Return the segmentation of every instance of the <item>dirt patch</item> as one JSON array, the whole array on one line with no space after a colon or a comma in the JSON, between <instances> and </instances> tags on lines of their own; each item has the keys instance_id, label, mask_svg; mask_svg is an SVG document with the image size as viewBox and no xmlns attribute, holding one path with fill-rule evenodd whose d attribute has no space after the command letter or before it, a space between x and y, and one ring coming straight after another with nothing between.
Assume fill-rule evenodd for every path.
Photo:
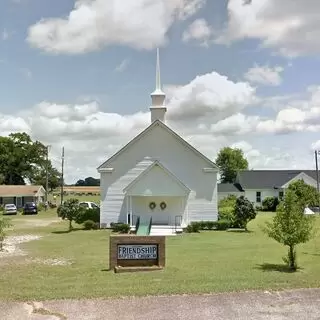
<instances>
[{"instance_id":1,"label":"dirt patch","mask_svg":"<svg viewBox=\"0 0 320 320\"><path fill-rule=\"evenodd\" d=\"M54 219L39 219L37 216L36 219L27 218L25 219L13 219L12 222L13 222L15 226L15 230L17 228L21 229L23 226L23 228L34 227L44 227L48 226L53 223L57 223L61 222L61 219L56 218Z\"/></svg>"},{"instance_id":2,"label":"dirt patch","mask_svg":"<svg viewBox=\"0 0 320 320\"><path fill-rule=\"evenodd\" d=\"M42 237L41 236L33 235L23 235L19 236L11 236L7 237L4 241L3 251L0 251L0 257L21 256L26 255L26 253L18 247L19 244L24 243L31 241L38 240Z\"/></svg>"},{"instance_id":3,"label":"dirt patch","mask_svg":"<svg viewBox=\"0 0 320 320\"><path fill-rule=\"evenodd\" d=\"M59 258L45 259L33 258L35 259L30 259L26 262L33 263L35 263L48 265L55 266L67 266L72 264L72 261L63 258Z\"/></svg>"}]
</instances>

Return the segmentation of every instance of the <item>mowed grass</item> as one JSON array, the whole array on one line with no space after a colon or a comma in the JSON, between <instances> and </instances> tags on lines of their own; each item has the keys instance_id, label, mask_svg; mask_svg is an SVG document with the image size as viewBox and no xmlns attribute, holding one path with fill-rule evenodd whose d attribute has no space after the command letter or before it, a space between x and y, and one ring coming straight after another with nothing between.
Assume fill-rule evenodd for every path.
<instances>
[{"instance_id":1,"label":"mowed grass","mask_svg":"<svg viewBox=\"0 0 320 320\"><path fill-rule=\"evenodd\" d=\"M273 215L262 213L249 224L249 233L219 231L202 232L198 234L187 234L166 238L166 268L162 271L136 273L118 274L108 271L109 239L110 231L104 230L89 231L79 230L66 234L68 224L65 220L45 227L21 227L14 231L10 231L11 234L28 234L43 235L42 239L19 245L29 254L25 257L5 258L8 263L2 265L0 260L0 299L16 300L108 297L195 293L205 293L260 289L274 289L320 287L319 267L320 263L320 239L318 234L310 243L299 246L298 251L299 264L303 268L295 273L290 273L283 267L282 258L286 253L286 249L262 233L259 227ZM64 266L53 266L27 260L27 259L63 259L70 260L73 264ZM55 210L35 216L27 216L28 219L56 218ZM318 228L320 225L320 217L315 221Z\"/></svg>"}]
</instances>

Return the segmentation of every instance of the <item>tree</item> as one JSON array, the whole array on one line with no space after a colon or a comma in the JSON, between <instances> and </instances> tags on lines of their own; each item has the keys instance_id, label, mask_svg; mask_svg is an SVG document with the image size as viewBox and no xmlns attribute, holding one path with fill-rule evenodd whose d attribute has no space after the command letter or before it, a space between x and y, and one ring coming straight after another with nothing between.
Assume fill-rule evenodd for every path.
<instances>
[{"instance_id":1,"label":"tree","mask_svg":"<svg viewBox=\"0 0 320 320\"><path fill-rule=\"evenodd\" d=\"M61 185L61 174L57 169L53 167L50 161L48 161L48 186L51 191ZM31 177L30 181L32 184L46 186L46 164L45 162L42 166L34 169Z\"/></svg>"},{"instance_id":2,"label":"tree","mask_svg":"<svg viewBox=\"0 0 320 320\"><path fill-rule=\"evenodd\" d=\"M307 205L313 207L317 207L319 202L319 196L316 188L307 184L301 179L294 182L289 185L288 190L290 190L294 192L297 197L298 200L304 209Z\"/></svg>"},{"instance_id":3,"label":"tree","mask_svg":"<svg viewBox=\"0 0 320 320\"><path fill-rule=\"evenodd\" d=\"M5 229L10 227L11 225L10 220L6 218L2 217L0 217L0 251L3 251L3 243L6 236Z\"/></svg>"},{"instance_id":4,"label":"tree","mask_svg":"<svg viewBox=\"0 0 320 320\"><path fill-rule=\"evenodd\" d=\"M36 170L44 165L47 150L45 145L38 141L33 141L27 133L13 133L6 137L0 137L0 174L4 183L7 184L25 184L25 179L31 180Z\"/></svg>"},{"instance_id":5,"label":"tree","mask_svg":"<svg viewBox=\"0 0 320 320\"><path fill-rule=\"evenodd\" d=\"M84 209L79 206L79 200L75 198L72 198L67 200L58 208L57 213L60 218L69 220L69 231L73 230L72 221L77 221L78 217Z\"/></svg>"},{"instance_id":6,"label":"tree","mask_svg":"<svg viewBox=\"0 0 320 320\"><path fill-rule=\"evenodd\" d=\"M232 183L235 181L238 170L244 170L248 169L248 162L243 153L242 149L226 147L220 150L215 161L219 168L221 172L221 183Z\"/></svg>"},{"instance_id":7,"label":"tree","mask_svg":"<svg viewBox=\"0 0 320 320\"><path fill-rule=\"evenodd\" d=\"M293 190L288 190L283 201L279 206L277 213L271 222L267 222L263 230L267 235L283 245L288 246L288 250L287 257L283 258L284 261L292 271L297 271L297 266L296 245L309 241L312 236L313 225L314 217L310 216L304 215L304 208Z\"/></svg>"},{"instance_id":8,"label":"tree","mask_svg":"<svg viewBox=\"0 0 320 320\"><path fill-rule=\"evenodd\" d=\"M235 221L239 226L243 228L247 231L247 224L256 217L256 212L253 205L248 199L243 196L240 196L236 201L234 211Z\"/></svg>"},{"instance_id":9,"label":"tree","mask_svg":"<svg viewBox=\"0 0 320 320\"><path fill-rule=\"evenodd\" d=\"M75 186L100 186L100 179L96 179L92 177L86 177L88 178L78 180L75 184Z\"/></svg>"}]
</instances>

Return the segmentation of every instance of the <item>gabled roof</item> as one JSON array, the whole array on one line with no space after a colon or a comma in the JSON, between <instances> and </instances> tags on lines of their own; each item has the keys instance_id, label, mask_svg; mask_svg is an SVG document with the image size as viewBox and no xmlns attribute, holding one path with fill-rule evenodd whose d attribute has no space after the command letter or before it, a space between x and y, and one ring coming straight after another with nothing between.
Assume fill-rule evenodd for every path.
<instances>
[{"instance_id":1,"label":"gabled roof","mask_svg":"<svg viewBox=\"0 0 320 320\"><path fill-rule=\"evenodd\" d=\"M161 121L160 120L156 120L144 130L134 138L117 152L107 160L98 167L97 170L107 167L109 163L117 157L136 142L137 141L146 135L151 131L154 127L159 126L168 132L193 152L196 154L208 163L210 167L216 168L218 172L219 169L217 165L207 157L200 152L180 136Z\"/></svg>"},{"instance_id":2,"label":"gabled roof","mask_svg":"<svg viewBox=\"0 0 320 320\"><path fill-rule=\"evenodd\" d=\"M302 172L316 180L316 170L242 170L244 171L239 171L237 175L236 182L240 184L243 189L268 189L279 188L294 178Z\"/></svg>"},{"instance_id":3,"label":"gabled roof","mask_svg":"<svg viewBox=\"0 0 320 320\"><path fill-rule=\"evenodd\" d=\"M236 184L230 183L222 183L218 184L218 192L243 192Z\"/></svg>"},{"instance_id":4,"label":"gabled roof","mask_svg":"<svg viewBox=\"0 0 320 320\"><path fill-rule=\"evenodd\" d=\"M0 197L6 197L25 196L36 196L40 189L43 189L44 193L46 191L45 190L42 186L38 185L0 185Z\"/></svg>"},{"instance_id":5,"label":"gabled roof","mask_svg":"<svg viewBox=\"0 0 320 320\"><path fill-rule=\"evenodd\" d=\"M125 192L128 190L129 190L136 184L145 176L156 166L158 166L169 176L176 182L180 185L180 187L186 191L186 192L190 192L192 190L184 184L180 179L164 166L157 160L154 161L154 162L141 173L127 186L123 189L123 192Z\"/></svg>"}]
</instances>

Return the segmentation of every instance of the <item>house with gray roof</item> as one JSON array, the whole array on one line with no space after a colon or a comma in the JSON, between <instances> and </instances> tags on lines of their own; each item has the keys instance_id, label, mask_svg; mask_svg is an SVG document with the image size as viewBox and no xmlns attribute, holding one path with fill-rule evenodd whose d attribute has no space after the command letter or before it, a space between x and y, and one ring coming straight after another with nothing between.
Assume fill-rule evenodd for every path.
<instances>
[{"instance_id":1,"label":"house with gray roof","mask_svg":"<svg viewBox=\"0 0 320 320\"><path fill-rule=\"evenodd\" d=\"M277 197L282 198L286 190L291 183L302 179L306 183L317 188L317 175L316 170L244 170L238 172L236 179L234 184L218 184L218 196L219 200L231 194L238 196L244 195L247 198L257 206L261 205L263 200L267 197Z\"/></svg>"}]
</instances>

